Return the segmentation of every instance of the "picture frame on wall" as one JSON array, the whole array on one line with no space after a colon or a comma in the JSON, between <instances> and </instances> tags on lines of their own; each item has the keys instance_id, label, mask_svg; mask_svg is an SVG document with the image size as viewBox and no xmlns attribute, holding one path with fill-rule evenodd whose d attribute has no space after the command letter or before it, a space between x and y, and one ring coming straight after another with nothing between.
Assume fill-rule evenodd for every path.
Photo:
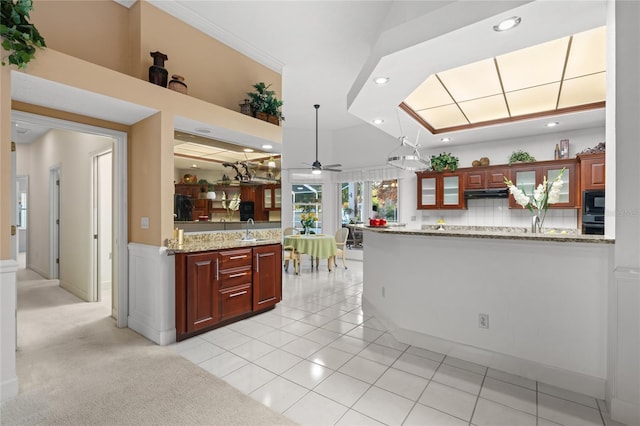
<instances>
[{"instance_id":1,"label":"picture frame on wall","mask_svg":"<svg viewBox=\"0 0 640 426\"><path fill-rule=\"evenodd\" d=\"M560 158L563 159L568 159L569 157L569 141L568 139L564 139L560 141Z\"/></svg>"}]
</instances>

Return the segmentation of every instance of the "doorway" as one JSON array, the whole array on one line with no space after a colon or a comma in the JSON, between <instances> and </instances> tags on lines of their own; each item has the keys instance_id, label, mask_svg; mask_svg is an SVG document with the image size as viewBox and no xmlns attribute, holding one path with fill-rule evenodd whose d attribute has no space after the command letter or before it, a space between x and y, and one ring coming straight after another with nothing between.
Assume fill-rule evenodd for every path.
<instances>
[{"instance_id":1,"label":"doorway","mask_svg":"<svg viewBox=\"0 0 640 426\"><path fill-rule=\"evenodd\" d=\"M47 128L80 133L110 139L111 150L110 155L112 171L111 183L112 197L108 197L111 202L111 218L102 220L111 223L111 230L109 239L110 245L103 249L108 259L111 252L110 266L101 269L111 269L112 312L118 327L126 327L128 314L128 255L127 202L127 135L123 132L24 112L12 111L12 121L28 123ZM67 192L63 189L58 192L58 203L57 208L68 209L76 209L73 198L79 196L77 191ZM58 168L51 166L49 175L50 181L62 182L72 174L70 169L63 165ZM66 231L63 222L59 230L59 236L64 236ZM92 240L91 227L86 232L86 240ZM65 250L65 244L63 238L57 255ZM87 296L88 300L97 300L98 288L96 284L93 293L97 296L93 299ZM79 163L70 162L72 168L76 167ZM50 186L49 191L57 192L55 187ZM96 254L96 266L95 270L99 271ZM87 167L91 169L91 163L87 162ZM87 223L92 224L90 215ZM84 157L86 162L92 157ZM70 265L74 259L68 259ZM58 274L62 273L58 265ZM86 178L92 180L90 174ZM74 227L72 222L68 227ZM106 157L101 160L107 161Z\"/></svg>"},{"instance_id":2,"label":"doorway","mask_svg":"<svg viewBox=\"0 0 640 426\"><path fill-rule=\"evenodd\" d=\"M49 240L50 244L49 279L59 279L60 245L60 167L56 166L49 169L49 212L50 236Z\"/></svg>"}]
</instances>

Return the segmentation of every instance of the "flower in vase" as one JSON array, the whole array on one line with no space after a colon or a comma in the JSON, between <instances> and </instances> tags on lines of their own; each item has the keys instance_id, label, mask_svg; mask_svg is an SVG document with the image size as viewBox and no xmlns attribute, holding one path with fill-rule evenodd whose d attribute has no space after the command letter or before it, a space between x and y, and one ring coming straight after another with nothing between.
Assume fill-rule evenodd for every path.
<instances>
[{"instance_id":1,"label":"flower in vase","mask_svg":"<svg viewBox=\"0 0 640 426\"><path fill-rule=\"evenodd\" d=\"M510 180L505 177L504 181L517 204L528 209L534 215L538 216L540 220L539 227L541 228L546 216L546 213L550 205L559 202L561 189L563 185L562 176L564 173L565 169L564 167L550 185L545 175L543 182L537 186L532 194L527 194L524 190L519 188Z\"/></svg>"},{"instance_id":2,"label":"flower in vase","mask_svg":"<svg viewBox=\"0 0 640 426\"><path fill-rule=\"evenodd\" d=\"M240 205L240 201L241 201L239 193L235 193L229 201L227 202L226 194L223 191L222 196L222 207L226 209L229 220L233 217L234 212L238 210Z\"/></svg>"},{"instance_id":3,"label":"flower in vase","mask_svg":"<svg viewBox=\"0 0 640 426\"><path fill-rule=\"evenodd\" d=\"M317 216L313 213L308 213L310 214L303 213L301 216L301 223L303 227L305 230L311 228L317 220Z\"/></svg>"}]
</instances>

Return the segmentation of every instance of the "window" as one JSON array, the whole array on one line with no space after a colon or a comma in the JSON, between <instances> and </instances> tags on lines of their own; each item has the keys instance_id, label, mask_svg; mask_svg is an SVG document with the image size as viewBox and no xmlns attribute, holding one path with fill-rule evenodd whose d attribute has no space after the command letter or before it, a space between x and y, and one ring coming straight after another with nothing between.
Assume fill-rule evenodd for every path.
<instances>
[{"instance_id":1,"label":"window","mask_svg":"<svg viewBox=\"0 0 640 426\"><path fill-rule=\"evenodd\" d=\"M373 211L377 213L378 217L386 219L389 222L398 222L398 194L397 190L398 184L397 179L378 182L372 182L371 187L371 195Z\"/></svg>"},{"instance_id":2,"label":"window","mask_svg":"<svg viewBox=\"0 0 640 426\"><path fill-rule=\"evenodd\" d=\"M357 223L363 223L363 182L345 182L341 184L341 199L342 203L341 214L341 220L342 224Z\"/></svg>"},{"instance_id":3,"label":"window","mask_svg":"<svg viewBox=\"0 0 640 426\"><path fill-rule=\"evenodd\" d=\"M293 209L292 226L298 229L302 229L301 220L301 214L315 213L318 218L318 220L315 225L311 230L316 233L322 233L322 185L300 184L292 184L292 203Z\"/></svg>"}]
</instances>

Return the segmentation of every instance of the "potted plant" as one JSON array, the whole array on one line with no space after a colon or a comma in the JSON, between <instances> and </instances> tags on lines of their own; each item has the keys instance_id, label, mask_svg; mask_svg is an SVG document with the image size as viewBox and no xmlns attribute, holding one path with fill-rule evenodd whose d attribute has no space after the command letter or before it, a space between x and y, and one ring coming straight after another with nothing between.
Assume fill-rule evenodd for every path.
<instances>
[{"instance_id":1,"label":"potted plant","mask_svg":"<svg viewBox=\"0 0 640 426\"><path fill-rule=\"evenodd\" d=\"M263 82L260 82L253 85L254 90L256 91L247 93L252 112L255 117L272 123L278 125L280 120L283 119L280 108L284 103L275 96L275 91L269 89L272 84L267 85Z\"/></svg>"},{"instance_id":2,"label":"potted plant","mask_svg":"<svg viewBox=\"0 0 640 426\"><path fill-rule=\"evenodd\" d=\"M458 166L458 157L453 156L451 153L446 153L444 152L438 155L431 155L431 168L437 172L441 172L445 170L455 171Z\"/></svg>"},{"instance_id":3,"label":"potted plant","mask_svg":"<svg viewBox=\"0 0 640 426\"><path fill-rule=\"evenodd\" d=\"M1 16L0 35L2 39L2 47L8 54L8 63L15 65L20 69L26 68L27 63L31 61L35 56L36 49L46 47L45 41L35 26L29 23L29 13L33 9L32 0L3 0L1 4ZM7 64L4 56L1 62L3 66Z\"/></svg>"},{"instance_id":4,"label":"potted plant","mask_svg":"<svg viewBox=\"0 0 640 426\"><path fill-rule=\"evenodd\" d=\"M516 151L514 151L511 155L509 161L509 165L512 165L513 163L524 162L535 162L536 160L534 157L527 152L520 150Z\"/></svg>"}]
</instances>

